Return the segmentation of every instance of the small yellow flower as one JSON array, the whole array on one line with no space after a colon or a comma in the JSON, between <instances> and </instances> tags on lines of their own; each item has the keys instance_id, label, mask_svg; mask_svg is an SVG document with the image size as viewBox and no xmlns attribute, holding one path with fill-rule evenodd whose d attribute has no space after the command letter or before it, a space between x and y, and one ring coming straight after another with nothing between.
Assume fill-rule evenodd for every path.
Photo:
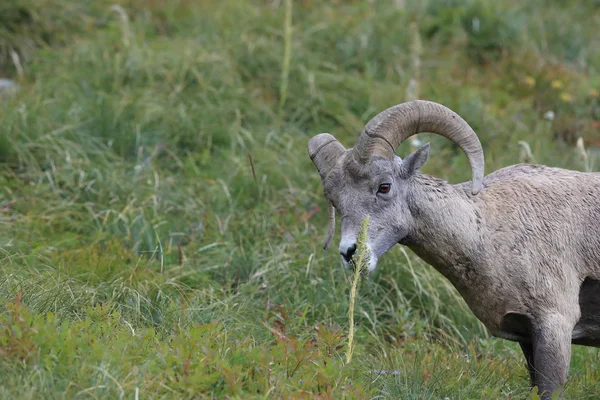
<instances>
[{"instance_id":1,"label":"small yellow flower","mask_svg":"<svg viewBox=\"0 0 600 400\"><path fill-rule=\"evenodd\" d=\"M531 87L535 86L536 82L535 78L534 78L530 76L526 76L524 79L524 84L530 87Z\"/></svg>"},{"instance_id":2,"label":"small yellow flower","mask_svg":"<svg viewBox=\"0 0 600 400\"><path fill-rule=\"evenodd\" d=\"M561 100L566 103L571 103L573 100L573 98L569 93L563 92L559 96Z\"/></svg>"},{"instance_id":3,"label":"small yellow flower","mask_svg":"<svg viewBox=\"0 0 600 400\"><path fill-rule=\"evenodd\" d=\"M563 87L563 83L559 80L553 80L551 83L551 87L555 89L559 89Z\"/></svg>"}]
</instances>

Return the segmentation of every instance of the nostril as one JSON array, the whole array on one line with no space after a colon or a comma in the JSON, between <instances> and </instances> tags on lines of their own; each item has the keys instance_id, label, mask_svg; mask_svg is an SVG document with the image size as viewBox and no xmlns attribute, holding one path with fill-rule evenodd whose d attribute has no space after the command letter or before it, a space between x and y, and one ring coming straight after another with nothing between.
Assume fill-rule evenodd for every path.
<instances>
[{"instance_id":1,"label":"nostril","mask_svg":"<svg viewBox=\"0 0 600 400\"><path fill-rule=\"evenodd\" d=\"M349 248L347 249L347 253L349 257L352 257L355 253L357 249L357 248L356 244L354 244Z\"/></svg>"},{"instance_id":2,"label":"nostril","mask_svg":"<svg viewBox=\"0 0 600 400\"><path fill-rule=\"evenodd\" d=\"M357 248L356 244L351 245L353 246L347 248L345 254L344 252L340 252L341 256L342 255L346 262L350 262L357 249Z\"/></svg>"}]
</instances>

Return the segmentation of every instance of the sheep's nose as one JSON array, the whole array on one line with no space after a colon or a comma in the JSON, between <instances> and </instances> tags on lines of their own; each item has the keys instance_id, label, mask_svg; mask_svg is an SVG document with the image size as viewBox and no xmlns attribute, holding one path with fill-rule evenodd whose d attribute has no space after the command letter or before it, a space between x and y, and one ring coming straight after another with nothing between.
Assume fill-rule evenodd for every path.
<instances>
[{"instance_id":1,"label":"sheep's nose","mask_svg":"<svg viewBox=\"0 0 600 400\"><path fill-rule=\"evenodd\" d=\"M341 251L340 252L341 256L342 255L346 262L350 262L357 249L357 248L356 244L353 244L353 245L347 248L345 252Z\"/></svg>"}]
</instances>

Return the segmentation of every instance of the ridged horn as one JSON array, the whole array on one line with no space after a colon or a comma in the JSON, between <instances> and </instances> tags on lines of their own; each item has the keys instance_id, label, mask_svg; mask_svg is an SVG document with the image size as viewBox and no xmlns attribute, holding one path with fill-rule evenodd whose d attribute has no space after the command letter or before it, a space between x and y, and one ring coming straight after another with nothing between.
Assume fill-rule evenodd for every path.
<instances>
[{"instance_id":1,"label":"ridged horn","mask_svg":"<svg viewBox=\"0 0 600 400\"><path fill-rule=\"evenodd\" d=\"M310 139L308 143L308 153L319 173L323 181L336 164L340 157L346 150L342 144L333 136L327 133L321 133Z\"/></svg>"},{"instance_id":2,"label":"ridged horn","mask_svg":"<svg viewBox=\"0 0 600 400\"><path fill-rule=\"evenodd\" d=\"M323 182L331 170L337 163L346 150L342 144L333 136L327 133L322 133L311 138L308 144L308 153L318 171ZM335 232L335 209L331 201L328 200L328 233L324 243L323 248L327 251Z\"/></svg>"},{"instance_id":3,"label":"ridged horn","mask_svg":"<svg viewBox=\"0 0 600 400\"><path fill-rule=\"evenodd\" d=\"M388 158L393 158L397 148L405 139L422 132L431 132L443 136L457 144L467 156L472 170L472 193L476 194L481 190L484 173L484 156L481 144L476 134L466 121L449 108L434 102L419 100L415 100L391 107L378 114L368 122L353 149L353 155L356 161L367 164L373 156Z\"/></svg>"}]
</instances>

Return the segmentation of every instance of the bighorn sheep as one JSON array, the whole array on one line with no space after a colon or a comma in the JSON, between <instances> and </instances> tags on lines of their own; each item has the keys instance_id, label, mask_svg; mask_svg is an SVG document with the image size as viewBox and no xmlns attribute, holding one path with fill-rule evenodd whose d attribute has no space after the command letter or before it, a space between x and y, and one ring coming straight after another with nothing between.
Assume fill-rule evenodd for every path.
<instances>
[{"instance_id":1,"label":"bighorn sheep","mask_svg":"<svg viewBox=\"0 0 600 400\"><path fill-rule=\"evenodd\" d=\"M536 385L545 398L562 389L568 374L572 343L600 347L600 175L537 165L522 164L506 167L484 177L484 155L478 136L461 117L445 106L431 102L418 100L390 107L369 121L352 149L347 149L329 133L315 135L308 143L308 152L321 177L324 192L329 204L329 232L324 248L328 247L334 232L336 209L341 216L341 239L339 250L347 267L356 249L355 242L358 228L365 216L370 215L367 246L370 252L369 270L373 271L379 258L397 243L407 246L446 277L457 289L476 316L495 336L518 342L525 356L532 385ZM419 172L429 155L429 142L403 160L395 155L395 150L404 140L420 132L437 133L456 143L466 153L472 169L472 181L454 185Z\"/></svg>"}]
</instances>

